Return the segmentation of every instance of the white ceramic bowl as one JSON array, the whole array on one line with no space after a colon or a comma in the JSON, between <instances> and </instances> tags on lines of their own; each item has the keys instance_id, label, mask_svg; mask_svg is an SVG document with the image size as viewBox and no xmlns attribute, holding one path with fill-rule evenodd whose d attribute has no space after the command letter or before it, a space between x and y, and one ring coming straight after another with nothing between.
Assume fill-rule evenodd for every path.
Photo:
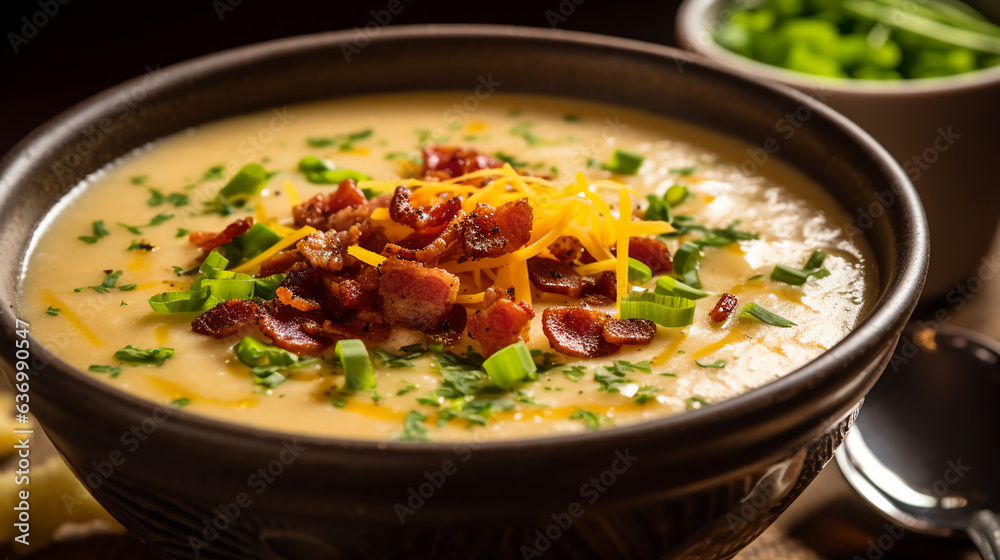
<instances>
[{"instance_id":1,"label":"white ceramic bowl","mask_svg":"<svg viewBox=\"0 0 1000 560\"><path fill-rule=\"evenodd\" d=\"M888 82L838 79L805 74L767 65L727 50L713 41L711 32L729 18L728 6L741 4L733 0L685 0L677 16L677 37L682 46L740 73L790 85L830 105L866 129L897 159L917 188L927 212L931 236L931 262L922 302L944 299L953 306L970 298L995 272L984 261L1000 220L1000 193L997 164L1000 160L1000 67L951 77ZM808 116L792 115L783 123L775 123L778 134L790 134L797 126L808 126ZM853 211L856 225L864 228L881 208L859 208ZM989 17L1000 18L1000 3L984 3L981 7Z\"/></svg>"}]
</instances>

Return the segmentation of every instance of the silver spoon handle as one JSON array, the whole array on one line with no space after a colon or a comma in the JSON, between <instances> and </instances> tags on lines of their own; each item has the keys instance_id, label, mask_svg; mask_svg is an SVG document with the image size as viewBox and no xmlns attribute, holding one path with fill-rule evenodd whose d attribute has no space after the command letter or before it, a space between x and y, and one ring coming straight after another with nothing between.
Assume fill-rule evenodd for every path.
<instances>
[{"instance_id":1,"label":"silver spoon handle","mask_svg":"<svg viewBox=\"0 0 1000 560\"><path fill-rule=\"evenodd\" d=\"M1000 560L1000 518L997 514L987 510L982 510L975 514L973 517L968 530L969 535L976 545L985 560Z\"/></svg>"}]
</instances>

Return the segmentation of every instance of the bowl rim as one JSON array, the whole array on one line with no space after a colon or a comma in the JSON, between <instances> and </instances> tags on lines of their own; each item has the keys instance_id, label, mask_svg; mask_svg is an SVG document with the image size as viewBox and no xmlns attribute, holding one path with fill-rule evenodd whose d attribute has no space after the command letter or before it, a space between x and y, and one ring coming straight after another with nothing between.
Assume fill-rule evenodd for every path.
<instances>
[{"instance_id":1,"label":"bowl rim","mask_svg":"<svg viewBox=\"0 0 1000 560\"><path fill-rule=\"evenodd\" d=\"M476 453L493 450L498 453L547 449L556 453L567 448L620 441L644 441L728 422L763 411L771 404L788 401L794 396L845 374L838 365L878 350L880 333L902 329L917 301L927 268L929 240L926 219L916 191L901 168L873 138L847 118L809 96L781 84L757 81L673 47L596 34L505 25L458 24L397 25L382 29L372 42L485 39L575 45L581 48L611 50L623 55L652 57L724 80L808 106L818 116L839 129L863 151L868 153L889 181L900 186L894 211L901 215L904 230L895 232L910 252L897 259L897 269L886 271L885 286L855 329L817 358L764 385L737 396L700 409L621 426L572 434L553 434L530 438L492 439L481 443ZM324 436L250 426L178 409L170 415L205 437L233 445L261 443L278 444L293 437L317 448L384 453L435 455L450 451L462 440L447 440L416 443ZM164 89L210 74L216 69L271 57L293 55L297 50L332 50L353 39L355 30L341 30L278 39L234 48L180 62L158 70ZM116 101L119 95L144 80L140 75L81 101L38 127L0 160L0 205L7 204L14 174L38 153L40 147L59 141L59 131L70 123L82 121ZM167 406L122 390L76 368L46 349L49 365L68 381L113 401L122 414L147 414L152 407ZM6 302L0 323L7 334L14 333L13 302ZM18 270L22 272L29 245L19 252Z\"/></svg>"},{"instance_id":2,"label":"bowl rim","mask_svg":"<svg viewBox=\"0 0 1000 560\"><path fill-rule=\"evenodd\" d=\"M688 50L738 71L804 89L821 87L826 91L834 93L879 96L919 96L931 94L943 94L1000 85L1000 66L944 77L896 80L866 80L835 78L808 74L778 67L746 57L722 47L709 38L708 34L713 12L740 0L684 0L678 10L675 25L677 40L680 45Z\"/></svg>"}]
</instances>

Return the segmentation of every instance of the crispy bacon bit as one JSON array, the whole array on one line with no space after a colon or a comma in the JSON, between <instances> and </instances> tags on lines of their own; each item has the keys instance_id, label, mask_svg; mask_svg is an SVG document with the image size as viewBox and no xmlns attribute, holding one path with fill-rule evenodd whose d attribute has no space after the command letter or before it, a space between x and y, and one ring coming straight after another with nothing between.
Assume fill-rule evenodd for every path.
<instances>
[{"instance_id":1,"label":"crispy bacon bit","mask_svg":"<svg viewBox=\"0 0 1000 560\"><path fill-rule=\"evenodd\" d=\"M717 323L721 323L726 321L738 304L738 298L734 295L730 293L724 293L709 314L712 320Z\"/></svg>"},{"instance_id":2,"label":"crispy bacon bit","mask_svg":"<svg viewBox=\"0 0 1000 560\"><path fill-rule=\"evenodd\" d=\"M276 300L284 305L289 306L301 311L308 311L317 310L321 307L317 302L298 297L285 287L281 286L276 289Z\"/></svg>"},{"instance_id":3,"label":"crispy bacon bit","mask_svg":"<svg viewBox=\"0 0 1000 560\"><path fill-rule=\"evenodd\" d=\"M422 175L424 180L445 180L483 169L492 169L502 167L502 162L490 156L471 149L451 146L427 146L423 148L424 168Z\"/></svg>"},{"instance_id":4,"label":"crispy bacon bit","mask_svg":"<svg viewBox=\"0 0 1000 560\"><path fill-rule=\"evenodd\" d=\"M596 283L592 278L582 277L573 266L553 259L538 257L534 257L527 261L529 279L541 292L555 293L578 299L589 289L593 289Z\"/></svg>"},{"instance_id":5,"label":"crispy bacon bit","mask_svg":"<svg viewBox=\"0 0 1000 560\"><path fill-rule=\"evenodd\" d=\"M231 223L221 232L216 234L209 232L197 231L189 234L189 241L197 245L206 253L229 242L245 233L250 229L254 221L252 217L248 217L239 219Z\"/></svg>"},{"instance_id":6,"label":"crispy bacon bit","mask_svg":"<svg viewBox=\"0 0 1000 560\"><path fill-rule=\"evenodd\" d=\"M477 204L465 221L463 242L465 255L475 258L496 257L517 250L531 239L533 210L525 197L496 207L486 204Z\"/></svg>"},{"instance_id":7,"label":"crispy bacon bit","mask_svg":"<svg viewBox=\"0 0 1000 560\"><path fill-rule=\"evenodd\" d=\"M313 266L337 272L342 269L349 257L346 250L348 246L357 244L360 237L360 229L356 226L352 226L348 231L329 231L313 233L297 243L297 248Z\"/></svg>"},{"instance_id":8,"label":"crispy bacon bit","mask_svg":"<svg viewBox=\"0 0 1000 560\"><path fill-rule=\"evenodd\" d=\"M364 290L358 281L350 279L343 280L338 282L328 278L327 285L330 293L339 300L340 307L344 309L351 309L355 310L366 309L371 309L379 303L377 294Z\"/></svg>"},{"instance_id":9,"label":"crispy bacon bit","mask_svg":"<svg viewBox=\"0 0 1000 560\"><path fill-rule=\"evenodd\" d=\"M411 192L406 186L398 186L389 205L390 218L395 222L418 230L423 228L443 226L452 220L462 207L462 197L458 196L452 197L441 203L434 205L428 209L413 206L410 201Z\"/></svg>"},{"instance_id":10,"label":"crispy bacon bit","mask_svg":"<svg viewBox=\"0 0 1000 560\"><path fill-rule=\"evenodd\" d=\"M411 328L425 332L434 332L448 314L456 300L459 288L459 278L441 269L426 267L421 264L395 258L390 258L380 266L381 278L379 293L384 301L384 317L388 322L401 324Z\"/></svg>"},{"instance_id":11,"label":"crispy bacon bit","mask_svg":"<svg viewBox=\"0 0 1000 560\"><path fill-rule=\"evenodd\" d=\"M287 306L270 304L266 307L266 311L259 316L258 325L262 333L269 337L275 345L281 348L298 354L319 352L331 344L331 340L322 334L321 326L325 320L322 315L315 312L307 313L299 311Z\"/></svg>"},{"instance_id":12,"label":"crispy bacon bit","mask_svg":"<svg viewBox=\"0 0 1000 560\"><path fill-rule=\"evenodd\" d=\"M506 292L490 287L486 292L484 299L484 308L468 319L468 327L470 336L478 342L482 348L483 355L487 357L499 350L517 341L519 337L527 340L530 328L530 322L535 314L532 306L523 300L514 303Z\"/></svg>"},{"instance_id":13,"label":"crispy bacon bit","mask_svg":"<svg viewBox=\"0 0 1000 560\"><path fill-rule=\"evenodd\" d=\"M262 263L258 276L264 277L280 273L286 273L293 269L297 270L306 264L306 260L298 250L293 249L279 252Z\"/></svg>"},{"instance_id":14,"label":"crispy bacon bit","mask_svg":"<svg viewBox=\"0 0 1000 560\"><path fill-rule=\"evenodd\" d=\"M261 313L260 305L252 301L238 300L231 300L219 304L199 316L192 321L192 328L194 332L216 338L223 338L235 334L243 329L255 326Z\"/></svg>"},{"instance_id":15,"label":"crispy bacon bit","mask_svg":"<svg viewBox=\"0 0 1000 560\"><path fill-rule=\"evenodd\" d=\"M617 300L617 277L615 271L604 271L592 286L588 286L583 293L589 300L592 299L599 303Z\"/></svg>"},{"instance_id":16,"label":"crispy bacon bit","mask_svg":"<svg viewBox=\"0 0 1000 560\"><path fill-rule=\"evenodd\" d=\"M574 307L547 307L543 313L542 320L543 330L551 346L555 351L568 356L593 358L614 353L620 349L620 345L606 340L604 336L604 326L609 318L603 311Z\"/></svg>"},{"instance_id":17,"label":"crispy bacon bit","mask_svg":"<svg viewBox=\"0 0 1000 560\"><path fill-rule=\"evenodd\" d=\"M380 342L388 339L391 333L392 326L384 321L383 317L378 312L362 310L346 321L336 323L326 320L317 332L339 338L361 338L371 342ZM309 327L303 328L307 334L312 334Z\"/></svg>"},{"instance_id":18,"label":"crispy bacon bit","mask_svg":"<svg viewBox=\"0 0 1000 560\"><path fill-rule=\"evenodd\" d=\"M579 240L573 236L559 236L548 248L549 252L558 260L567 263L581 259L583 255L584 249Z\"/></svg>"},{"instance_id":19,"label":"crispy bacon bit","mask_svg":"<svg viewBox=\"0 0 1000 560\"><path fill-rule=\"evenodd\" d=\"M673 270L673 262L668 247L664 242L654 238L648 237L630 237L629 242L629 257L638 260L650 267L651 271L655 273L660 271L669 272Z\"/></svg>"},{"instance_id":20,"label":"crispy bacon bit","mask_svg":"<svg viewBox=\"0 0 1000 560\"><path fill-rule=\"evenodd\" d=\"M468 321L468 315L464 305L456 303L452 307L442 320L437 327L437 332L431 334L431 338L436 342L446 346L452 345L460 339Z\"/></svg>"},{"instance_id":21,"label":"crispy bacon bit","mask_svg":"<svg viewBox=\"0 0 1000 560\"><path fill-rule=\"evenodd\" d=\"M362 222L370 215L370 209L365 196L352 179L347 179L338 185L337 191L330 193L320 193L305 202L293 207L292 212L296 225L300 227L308 225L322 231L342 231Z\"/></svg>"},{"instance_id":22,"label":"crispy bacon bit","mask_svg":"<svg viewBox=\"0 0 1000 560\"><path fill-rule=\"evenodd\" d=\"M398 244L387 244L383 252L386 256L397 255L404 259L414 261L433 266L442 260L449 252L448 247L462 235L466 215L460 210L444 229L426 228L413 233Z\"/></svg>"},{"instance_id":23,"label":"crispy bacon bit","mask_svg":"<svg viewBox=\"0 0 1000 560\"><path fill-rule=\"evenodd\" d=\"M651 321L643 319L616 319L612 318L605 323L603 329L603 335L606 340L614 344L642 345L646 345L652 342L656 332L656 324Z\"/></svg>"}]
</instances>

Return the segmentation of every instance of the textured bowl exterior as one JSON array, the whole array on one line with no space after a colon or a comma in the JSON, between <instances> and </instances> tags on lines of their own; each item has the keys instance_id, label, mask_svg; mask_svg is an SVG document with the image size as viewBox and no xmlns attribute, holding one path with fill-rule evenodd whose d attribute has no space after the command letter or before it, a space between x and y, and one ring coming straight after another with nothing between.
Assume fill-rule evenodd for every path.
<instances>
[{"instance_id":1,"label":"textured bowl exterior","mask_svg":"<svg viewBox=\"0 0 1000 560\"><path fill-rule=\"evenodd\" d=\"M995 182L995 155L1000 143L997 139L996 125L1000 120L1000 67L954 77L890 83L834 80L793 72L754 61L728 51L714 43L709 33L725 16L723 8L731 0L686 0L677 17L677 38L683 46L735 71L790 86L813 96L859 124L884 146L902 166L916 187L926 209L931 235L931 264L923 294L924 301L946 298L977 273L1000 225L1000 190L992 187ZM981 2L983 8L1000 18L1000 4Z\"/></svg>"},{"instance_id":2,"label":"textured bowl exterior","mask_svg":"<svg viewBox=\"0 0 1000 560\"><path fill-rule=\"evenodd\" d=\"M781 144L781 157L818 181L848 210L878 203L878 193L893 192L895 199L865 230L874 251L881 291L858 328L823 356L775 382L737 398L674 417L574 436L530 440L413 444L307 437L234 425L148 402L105 385L59 360L59 348L32 346L31 408L64 459L104 507L164 558L318 559L333 558L729 558L764 530L831 459L865 394L875 382L917 300L926 270L927 230L919 200L902 171L873 140L832 110L794 91L753 82L697 62L670 48L592 35L488 26L385 28L347 62L344 47L357 44L354 32L321 34L251 46L191 61L121 85L76 106L32 134L0 162L0 259L7 265L0 274L3 374L14 381L19 269L35 225L54 203L86 175L135 148L172 132L235 114L325 97L402 90L456 90L460 100L486 78L501 82L503 91L572 96L645 110L708 127L758 146L772 145L775 123L790 111L808 109L813 117L791 142ZM119 103L141 86L144 97L123 117ZM92 141L94 126L106 132Z\"/></svg>"}]
</instances>

